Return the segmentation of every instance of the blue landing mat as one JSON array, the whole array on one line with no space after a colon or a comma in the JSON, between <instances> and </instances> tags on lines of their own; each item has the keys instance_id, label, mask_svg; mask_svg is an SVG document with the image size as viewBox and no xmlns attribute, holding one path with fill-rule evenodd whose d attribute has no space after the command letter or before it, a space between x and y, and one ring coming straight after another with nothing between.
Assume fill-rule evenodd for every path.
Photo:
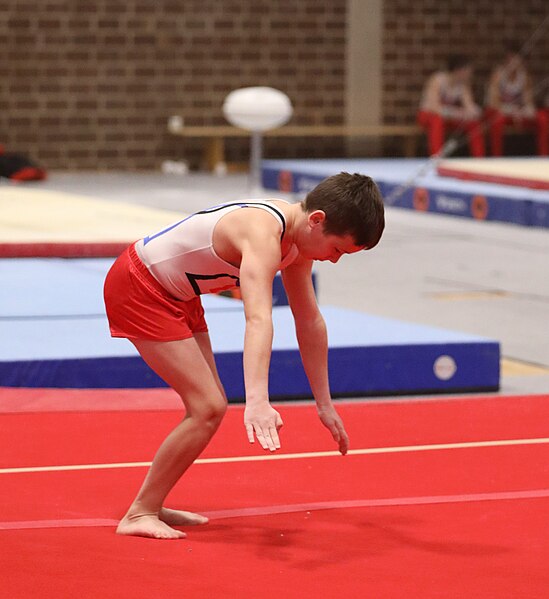
<instances>
[{"instance_id":1,"label":"blue landing mat","mask_svg":"<svg viewBox=\"0 0 549 599\"><path fill-rule=\"evenodd\" d=\"M103 282L114 259L97 259L89 258L79 259L49 258L13 258L0 260L0 281L4 290L0 298L0 323L8 318L28 319L79 316L104 316L102 293ZM241 309L241 302L214 295L207 295L202 298L203 307L208 311ZM281 279L278 274L273 283L273 305L281 306L289 305ZM313 272L313 280L316 287L316 277Z\"/></svg>"},{"instance_id":2,"label":"blue landing mat","mask_svg":"<svg viewBox=\"0 0 549 599\"><path fill-rule=\"evenodd\" d=\"M128 341L110 338L102 306L102 282L111 260L18 259L0 261L0 275L5 293L0 295L0 326L3 341L0 347L0 386L92 388L139 388L163 386L163 382L149 370ZM334 396L434 392L453 392L465 390L493 390L499 387L499 344L494 341L453 332L376 317L352 311L326 307L322 309L328 327L330 343L330 378ZM204 303L219 371L230 400L243 398L242 352L245 321L240 301L204 295ZM273 309L275 332L271 367L270 390L272 398L293 398L311 395L301 364L290 310L285 306Z\"/></svg>"},{"instance_id":3,"label":"blue landing mat","mask_svg":"<svg viewBox=\"0 0 549 599\"><path fill-rule=\"evenodd\" d=\"M465 217L512 223L521 225L549 228L549 191L539 190L480 182L466 181L439 176L433 166L424 174L416 179L413 183L392 205L398 207ZM305 194L325 178L343 171L367 174L376 180L384 197L387 197L417 174L426 164L426 159L335 159L311 160L266 160L262 162L262 180L264 188Z\"/></svg>"}]
</instances>

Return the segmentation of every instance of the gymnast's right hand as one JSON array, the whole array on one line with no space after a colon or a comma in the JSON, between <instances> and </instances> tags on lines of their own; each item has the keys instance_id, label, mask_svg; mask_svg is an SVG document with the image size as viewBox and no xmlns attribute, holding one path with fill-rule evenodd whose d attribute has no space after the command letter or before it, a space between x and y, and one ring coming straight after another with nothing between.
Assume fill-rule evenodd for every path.
<instances>
[{"instance_id":1,"label":"gymnast's right hand","mask_svg":"<svg viewBox=\"0 0 549 599\"><path fill-rule=\"evenodd\" d=\"M249 442L254 444L254 433L263 449L273 451L281 448L278 432L283 425L282 419L279 413L272 407L268 401L263 402L246 404L244 415L244 422Z\"/></svg>"}]
</instances>

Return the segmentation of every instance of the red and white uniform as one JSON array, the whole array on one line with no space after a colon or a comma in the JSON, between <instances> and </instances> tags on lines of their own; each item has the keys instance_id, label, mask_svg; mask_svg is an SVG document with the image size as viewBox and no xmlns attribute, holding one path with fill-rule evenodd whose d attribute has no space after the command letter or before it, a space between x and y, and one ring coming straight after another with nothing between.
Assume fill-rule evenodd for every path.
<instances>
[{"instance_id":1,"label":"red and white uniform","mask_svg":"<svg viewBox=\"0 0 549 599\"><path fill-rule=\"evenodd\" d=\"M279 221L281 229L281 240L285 232L286 225L283 213L270 201L251 200L224 204L195 213L161 231L146 237L135 244L135 249L139 257L153 276L168 293L180 300L187 301L207 293L214 293L239 286L239 269L225 261L216 254L213 245L213 235L215 227L222 217L235 210L243 208L253 208L265 210ZM293 262L298 257L298 248L293 244L290 250L280 263L281 270Z\"/></svg>"},{"instance_id":2,"label":"red and white uniform","mask_svg":"<svg viewBox=\"0 0 549 599\"><path fill-rule=\"evenodd\" d=\"M529 85L527 72L523 69L518 69L512 77L506 66L500 66L496 73L496 87L491 92L495 97L490 98L493 104L487 108L486 112L489 129L492 152L493 156L503 156L503 144L504 130L507 125L514 124L524 128L536 131L538 155L545 156L549 155L549 116L544 110L537 110L529 97L528 89Z\"/></svg>"},{"instance_id":3,"label":"red and white uniform","mask_svg":"<svg viewBox=\"0 0 549 599\"><path fill-rule=\"evenodd\" d=\"M417 118L418 123L426 130L428 138L429 155L435 155L443 148L446 128L466 131L468 136L472 155L476 157L484 157L484 142L480 125L478 109L469 107L468 112L465 111L466 99L468 92L468 86L460 82L453 82L448 73L441 71L433 74L428 81L424 89ZM433 88L437 90L438 94L432 93Z\"/></svg>"},{"instance_id":4,"label":"red and white uniform","mask_svg":"<svg viewBox=\"0 0 549 599\"><path fill-rule=\"evenodd\" d=\"M528 82L526 73L522 70L518 71L515 77L511 77L503 66L500 71L498 86L498 92L501 112L505 114L518 114L525 117L534 117L535 111L533 108L525 105L525 94Z\"/></svg>"},{"instance_id":5,"label":"red and white uniform","mask_svg":"<svg viewBox=\"0 0 549 599\"><path fill-rule=\"evenodd\" d=\"M442 116L451 117L455 115L457 111L462 109L465 90L464 84L458 83L452 83L449 75L445 72L437 72L432 77L431 82L437 81L439 90L439 101L442 106ZM436 107L430 105L425 92L421 101L420 110L431 112L436 111Z\"/></svg>"}]
</instances>

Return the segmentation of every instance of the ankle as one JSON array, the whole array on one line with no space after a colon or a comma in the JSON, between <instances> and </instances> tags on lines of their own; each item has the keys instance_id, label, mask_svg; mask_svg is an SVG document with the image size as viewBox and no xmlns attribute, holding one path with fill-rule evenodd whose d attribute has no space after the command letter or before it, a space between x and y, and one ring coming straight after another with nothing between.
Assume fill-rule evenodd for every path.
<instances>
[{"instance_id":1,"label":"ankle","mask_svg":"<svg viewBox=\"0 0 549 599\"><path fill-rule=\"evenodd\" d=\"M127 520L132 521L138 520L144 517L151 517L158 518L160 513L156 512L128 512L125 517Z\"/></svg>"},{"instance_id":2,"label":"ankle","mask_svg":"<svg viewBox=\"0 0 549 599\"><path fill-rule=\"evenodd\" d=\"M140 502L137 501L132 504L128 510L126 514L126 518L130 520L134 520L145 516L149 516L158 517L161 509L156 510L149 506L144 505Z\"/></svg>"}]
</instances>

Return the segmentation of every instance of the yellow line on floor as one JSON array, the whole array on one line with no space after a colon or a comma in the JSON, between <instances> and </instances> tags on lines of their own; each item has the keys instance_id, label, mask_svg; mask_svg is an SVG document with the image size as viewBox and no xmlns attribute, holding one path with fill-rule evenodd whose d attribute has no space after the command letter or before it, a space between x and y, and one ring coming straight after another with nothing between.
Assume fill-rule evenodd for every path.
<instances>
[{"instance_id":1,"label":"yellow line on floor","mask_svg":"<svg viewBox=\"0 0 549 599\"><path fill-rule=\"evenodd\" d=\"M531 438L527 439L518 439L437 444L354 449L349 451L348 456L399 453L477 448L549 444L549 438ZM212 464L246 462L332 457L340 455L338 451L322 451L318 452L286 453L268 453L252 456L239 456L198 459L194 464ZM120 463L89 464L8 468L0 469L0 474L10 474L90 470L109 469L116 469L146 467L150 466L151 462L124 462Z\"/></svg>"},{"instance_id":2,"label":"yellow line on floor","mask_svg":"<svg viewBox=\"0 0 549 599\"><path fill-rule=\"evenodd\" d=\"M502 290L472 290L470 291L440 292L433 292L426 295L436 300L449 301L484 300L503 299L511 294Z\"/></svg>"},{"instance_id":3,"label":"yellow line on floor","mask_svg":"<svg viewBox=\"0 0 549 599\"><path fill-rule=\"evenodd\" d=\"M544 366L507 358L501 358L501 374L504 376L538 376L549 375L549 367Z\"/></svg>"}]
</instances>

